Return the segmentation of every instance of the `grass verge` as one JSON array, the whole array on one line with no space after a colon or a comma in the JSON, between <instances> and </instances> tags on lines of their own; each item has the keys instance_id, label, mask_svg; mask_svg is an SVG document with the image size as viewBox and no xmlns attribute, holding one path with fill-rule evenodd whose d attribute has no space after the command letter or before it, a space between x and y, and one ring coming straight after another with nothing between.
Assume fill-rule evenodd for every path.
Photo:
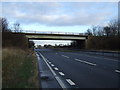
<instances>
[{"instance_id":1,"label":"grass verge","mask_svg":"<svg viewBox=\"0 0 120 90\"><path fill-rule=\"evenodd\" d=\"M31 51L25 51L20 49L12 48L4 48L2 54L3 55L2 60L2 88L39 88L39 82L38 73L38 69L37 60L35 54Z\"/></svg>"}]
</instances>

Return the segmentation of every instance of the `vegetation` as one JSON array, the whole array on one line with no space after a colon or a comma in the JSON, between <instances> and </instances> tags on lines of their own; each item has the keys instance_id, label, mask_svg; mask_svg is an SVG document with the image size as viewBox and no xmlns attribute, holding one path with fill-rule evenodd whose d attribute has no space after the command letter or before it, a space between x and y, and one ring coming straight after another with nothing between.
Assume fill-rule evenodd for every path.
<instances>
[{"instance_id":1,"label":"vegetation","mask_svg":"<svg viewBox=\"0 0 120 90\"><path fill-rule=\"evenodd\" d=\"M120 38L120 30L119 25L120 27L120 22L119 22L116 20L111 20L108 24L108 25L103 27L99 26L92 26L92 28L87 30L85 34L87 35L94 36L105 36L110 37L113 36L111 37L115 36L119 36Z\"/></svg>"},{"instance_id":2,"label":"vegetation","mask_svg":"<svg viewBox=\"0 0 120 90\"><path fill-rule=\"evenodd\" d=\"M30 44L28 44L28 39L24 36L26 35L20 34L21 31L19 22L14 24L14 29L13 30L9 28L8 22L7 19L3 18L0 18L0 28L2 32L2 45L3 49L2 56L2 88L39 88L38 68L37 62L37 58L35 56L34 52L30 49L27 47L33 47L33 42L30 42ZM19 31L19 34L13 34L12 31L14 30L15 33L18 33Z\"/></svg>"},{"instance_id":3,"label":"vegetation","mask_svg":"<svg viewBox=\"0 0 120 90\"><path fill-rule=\"evenodd\" d=\"M89 37L86 43L86 47L87 49L102 50L100 49L105 50L118 50L119 52L120 48L120 27L119 29L120 25L120 22L116 20L111 20L108 24L108 25L103 27L97 26L93 26L92 29L88 29L86 33L86 35L89 35Z\"/></svg>"},{"instance_id":4,"label":"vegetation","mask_svg":"<svg viewBox=\"0 0 120 90\"><path fill-rule=\"evenodd\" d=\"M28 47L28 40L24 35L20 34L17 35L12 33L13 32L2 32L2 46L5 47L17 47L23 49L27 49Z\"/></svg>"},{"instance_id":5,"label":"vegetation","mask_svg":"<svg viewBox=\"0 0 120 90\"><path fill-rule=\"evenodd\" d=\"M119 52L120 48L120 27L119 29L120 25L120 22L116 20L111 20L108 24L108 25L103 27L99 26L92 26L92 28L87 30L85 33L85 35L88 35L89 36L87 41L86 42L86 49L97 50L118 50ZM72 44L73 46L77 45L81 46L78 44L79 42L80 41L76 42L78 41L73 41Z\"/></svg>"},{"instance_id":6,"label":"vegetation","mask_svg":"<svg viewBox=\"0 0 120 90\"><path fill-rule=\"evenodd\" d=\"M29 51L30 52L25 52L24 50L16 48L7 48L3 49L2 67L2 87L5 88L39 88L38 82L39 83L37 65L38 67L36 60L35 54L33 52Z\"/></svg>"},{"instance_id":7,"label":"vegetation","mask_svg":"<svg viewBox=\"0 0 120 90\"><path fill-rule=\"evenodd\" d=\"M109 50L116 51L120 51L120 38L118 37L112 37L98 36L89 36L87 41L86 42L86 49L97 50Z\"/></svg>"}]
</instances>

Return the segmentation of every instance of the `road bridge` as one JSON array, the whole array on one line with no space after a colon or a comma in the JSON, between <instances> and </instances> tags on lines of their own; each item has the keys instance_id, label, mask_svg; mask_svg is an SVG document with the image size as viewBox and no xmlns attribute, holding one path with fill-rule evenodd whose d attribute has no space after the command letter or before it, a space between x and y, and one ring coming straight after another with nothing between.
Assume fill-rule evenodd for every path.
<instances>
[{"instance_id":1,"label":"road bridge","mask_svg":"<svg viewBox=\"0 0 120 90\"><path fill-rule=\"evenodd\" d=\"M33 32L24 32L20 33L16 32L13 32L13 34L24 34L28 39L29 40L67 40L76 41L78 47L79 46L82 47L80 46L84 47L83 46L85 47L85 41L87 40L88 36L83 34L84 33L76 33L62 32L39 32L35 31Z\"/></svg>"}]
</instances>

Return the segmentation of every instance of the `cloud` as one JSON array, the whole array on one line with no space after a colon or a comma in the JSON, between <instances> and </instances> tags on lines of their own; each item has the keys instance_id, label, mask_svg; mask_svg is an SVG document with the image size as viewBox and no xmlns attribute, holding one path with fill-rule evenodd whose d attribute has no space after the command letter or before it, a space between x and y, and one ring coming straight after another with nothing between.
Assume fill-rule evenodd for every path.
<instances>
[{"instance_id":1,"label":"cloud","mask_svg":"<svg viewBox=\"0 0 120 90\"><path fill-rule=\"evenodd\" d=\"M106 20L110 17L114 16L112 11L113 9L116 14L117 16L117 10L115 11L112 7L112 6L117 4L113 3L64 3L50 2L42 3L44 2L38 3L34 3L28 2L26 3L3 3L2 8L3 6L3 16L17 21L24 24L31 24L36 23L49 26L68 26L85 25L95 25L105 21ZM104 6L104 11L103 9Z\"/></svg>"}]
</instances>

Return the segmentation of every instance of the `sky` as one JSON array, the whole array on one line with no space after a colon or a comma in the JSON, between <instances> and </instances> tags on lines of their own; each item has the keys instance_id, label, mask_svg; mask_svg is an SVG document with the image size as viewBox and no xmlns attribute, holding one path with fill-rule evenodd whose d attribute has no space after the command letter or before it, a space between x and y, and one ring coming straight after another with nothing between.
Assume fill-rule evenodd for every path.
<instances>
[{"instance_id":1,"label":"sky","mask_svg":"<svg viewBox=\"0 0 120 90\"><path fill-rule=\"evenodd\" d=\"M34 31L53 32L67 32L84 33L89 27L90 29L93 25L98 26L96 25L103 26L107 25L110 20L119 18L118 17L118 3L116 2L2 2L0 5L1 9L2 7L2 12L0 9L0 17L6 17L9 22L10 28L14 27L12 25L16 22L20 23L22 30Z\"/></svg>"}]
</instances>

